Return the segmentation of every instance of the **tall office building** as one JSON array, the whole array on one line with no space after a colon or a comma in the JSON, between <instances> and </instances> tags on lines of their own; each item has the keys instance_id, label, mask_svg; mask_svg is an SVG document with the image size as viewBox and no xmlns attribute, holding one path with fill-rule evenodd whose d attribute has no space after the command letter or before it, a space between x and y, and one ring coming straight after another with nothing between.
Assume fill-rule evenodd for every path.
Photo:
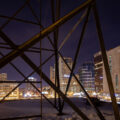
<instances>
[{"instance_id":1,"label":"tall office building","mask_svg":"<svg viewBox=\"0 0 120 120\"><path fill-rule=\"evenodd\" d=\"M94 67L95 71L95 91L98 92L102 92L103 90L103 64L101 52L97 52L99 53L94 54L94 65L95 69Z\"/></svg>"},{"instance_id":2,"label":"tall office building","mask_svg":"<svg viewBox=\"0 0 120 120\"><path fill-rule=\"evenodd\" d=\"M94 79L94 64L91 62L85 62L87 63L83 63L79 69L80 82L81 82L84 87L86 91L90 91L91 92L95 90Z\"/></svg>"},{"instance_id":3,"label":"tall office building","mask_svg":"<svg viewBox=\"0 0 120 120\"><path fill-rule=\"evenodd\" d=\"M109 50L107 52L108 61L111 74L112 78L112 80L115 92L118 93L120 93L120 46L117 47ZM107 81L104 66L103 69L103 87L104 93L108 93L109 91Z\"/></svg>"},{"instance_id":4,"label":"tall office building","mask_svg":"<svg viewBox=\"0 0 120 120\"><path fill-rule=\"evenodd\" d=\"M70 71L66 64L64 62L60 56L59 59L59 75L61 90L64 91L65 91L68 80L70 76ZM68 57L64 57L64 59L66 62L70 67L71 69L72 67L72 58Z\"/></svg>"},{"instance_id":5,"label":"tall office building","mask_svg":"<svg viewBox=\"0 0 120 120\"><path fill-rule=\"evenodd\" d=\"M112 79L113 84L115 92L118 93L120 93L120 46L118 46L118 47L110 49L111 50L106 51L108 59L109 67L111 73ZM95 73L95 84L97 92L101 92L103 91L105 93L109 93L108 85L106 77L105 70L101 54L101 52L99 52L94 55Z\"/></svg>"},{"instance_id":6,"label":"tall office building","mask_svg":"<svg viewBox=\"0 0 120 120\"><path fill-rule=\"evenodd\" d=\"M65 63L62 59L63 58L59 57L59 76L60 84L60 88L62 92L65 92L66 88L70 75L70 71L66 64ZM74 77L72 77L71 82L69 89L69 94L71 92L72 93L81 91L80 90L80 88ZM52 67L51 65L50 70L50 79L53 81L55 81L55 67ZM71 69L72 67L72 63L73 65L72 58L68 57L64 57L64 59L66 62L70 67ZM80 79L78 77L80 76L76 75L77 78Z\"/></svg>"}]
</instances>

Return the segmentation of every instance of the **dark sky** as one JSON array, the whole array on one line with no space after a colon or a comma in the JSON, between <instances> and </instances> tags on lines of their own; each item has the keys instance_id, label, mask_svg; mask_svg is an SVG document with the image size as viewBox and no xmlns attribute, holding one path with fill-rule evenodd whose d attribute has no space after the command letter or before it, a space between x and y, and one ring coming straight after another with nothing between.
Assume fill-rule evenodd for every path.
<instances>
[{"instance_id":1,"label":"dark sky","mask_svg":"<svg viewBox=\"0 0 120 120\"><path fill-rule=\"evenodd\" d=\"M120 10L119 4L120 6L120 1L118 0L96 0L97 2L97 6L100 19L101 25L102 30L106 48L107 49L113 48L119 45L120 45L120 12L119 14ZM93 55L100 50L99 45L97 34L95 26L95 23L92 12L91 12L88 24L82 44L75 71L76 72L81 64L86 61L90 61L93 60ZM19 45L23 43L36 34L39 33L40 29L38 25L34 25L12 21L3 29L2 29L5 33L15 44ZM82 22L73 33L69 39L61 50L61 53L65 56L74 58L74 56L79 38L80 38L81 28L83 24L83 22ZM25 0L0 0L0 15L12 16L16 11L17 10L24 4ZM41 18L42 23L45 28L48 26L52 24L51 15L51 11L50 0L42 0L42 20ZM61 42L65 37L69 31L78 20L80 18L81 14L82 13L80 13L59 28L59 46ZM61 0L61 17L63 16L81 4L81 3L85 1L86 0ZM8 79L11 80L20 80L24 79L9 65L6 65L5 67L0 70L0 73L5 72L9 73L8 74ZM16 59L12 61L26 76L33 71L32 70L20 57L16 58ZM37 22L33 15L32 14L28 6L26 4L26 7L15 17L22 19ZM35 53L30 53L26 52L25 54L37 65L41 64L40 63L40 59L39 54ZM31 4L37 15L39 17L40 11L39 13L40 9L39 7L40 5L39 0L31 0ZM54 58L53 58L44 66L43 65L43 70L49 77L49 66L54 64ZM52 50L52 47L49 42L45 37L42 41L42 47L47 48L51 48ZM42 61L43 61L53 53L51 52L43 52L42 55L43 56ZM5 54L9 53L10 51L11 50L0 49L0 51ZM6 19L0 18L0 25L1 27L3 23L5 23ZM32 75L38 79L40 77L36 74ZM52 40L53 39L52 32L50 35ZM0 37L0 42L4 42ZM39 43L34 46L39 46ZM2 58L1 55L0 58Z\"/></svg>"}]
</instances>

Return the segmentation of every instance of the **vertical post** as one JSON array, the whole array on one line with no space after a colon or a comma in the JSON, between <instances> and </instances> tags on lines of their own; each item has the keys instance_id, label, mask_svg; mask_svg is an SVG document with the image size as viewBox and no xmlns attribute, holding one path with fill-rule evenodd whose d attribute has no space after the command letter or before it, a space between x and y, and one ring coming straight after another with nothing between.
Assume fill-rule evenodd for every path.
<instances>
[{"instance_id":1,"label":"vertical post","mask_svg":"<svg viewBox=\"0 0 120 120\"><path fill-rule=\"evenodd\" d=\"M55 20L55 15L54 10L55 12L54 7L54 0L51 0L51 4L52 16L52 21L54 24ZM54 99L55 107L57 105L56 96L56 91L54 91ZM55 79L54 77L55 81L55 86L56 84L56 72L55 75ZM55 48L55 46L56 45L52 44L53 48ZM55 40L55 36L54 34L54 38ZM49 43L52 43L52 39L51 42ZM49 41L50 41L50 40L49 39Z\"/></svg>"},{"instance_id":2,"label":"vertical post","mask_svg":"<svg viewBox=\"0 0 120 120\"><path fill-rule=\"evenodd\" d=\"M59 31L58 26L55 30L54 35L54 40L55 54L55 73L57 85L58 89L60 89L60 85L59 72L59 68L58 55L58 35ZM56 0L56 14L55 19L56 17L55 21L57 21L59 19L60 15L60 0ZM61 99L59 93L58 96L58 100L59 114L62 114L61 103Z\"/></svg>"},{"instance_id":3,"label":"vertical post","mask_svg":"<svg viewBox=\"0 0 120 120\"><path fill-rule=\"evenodd\" d=\"M96 2L93 6L93 11L96 24L97 31L99 39L101 51L104 65L106 75L109 89L112 102L113 110L114 110L115 120L120 120L119 111L118 106L116 101L116 97L115 97L113 85L112 80L111 73L110 73L108 61L105 48L104 44L104 40L103 37L100 23L98 14L96 6Z\"/></svg>"},{"instance_id":4,"label":"vertical post","mask_svg":"<svg viewBox=\"0 0 120 120\"><path fill-rule=\"evenodd\" d=\"M41 91L41 95L40 98L41 96L40 101L40 110L41 120L42 120L42 74L40 70L40 79L41 83L40 84ZM40 39L40 68L42 71L42 41ZM41 24L41 20L42 6L42 0L40 0L40 24ZM41 32L41 26L40 27L40 34Z\"/></svg>"}]
</instances>

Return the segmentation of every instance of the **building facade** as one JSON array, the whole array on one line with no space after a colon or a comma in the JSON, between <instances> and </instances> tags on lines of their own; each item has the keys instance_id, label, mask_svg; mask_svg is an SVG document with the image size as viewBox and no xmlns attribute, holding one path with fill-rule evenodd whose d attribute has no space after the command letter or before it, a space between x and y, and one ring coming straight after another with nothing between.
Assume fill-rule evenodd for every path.
<instances>
[{"instance_id":1,"label":"building facade","mask_svg":"<svg viewBox=\"0 0 120 120\"><path fill-rule=\"evenodd\" d=\"M26 92L35 92L36 90L30 83L26 83ZM37 81L37 79L33 77L28 77L28 80L32 82L32 81L35 82ZM36 83L32 83L36 86L37 86Z\"/></svg>"},{"instance_id":2,"label":"building facade","mask_svg":"<svg viewBox=\"0 0 120 120\"><path fill-rule=\"evenodd\" d=\"M95 77L95 90L98 94L98 92L102 92L103 90L103 64L101 52L97 52L99 53L94 54L94 63Z\"/></svg>"},{"instance_id":3,"label":"building facade","mask_svg":"<svg viewBox=\"0 0 120 120\"><path fill-rule=\"evenodd\" d=\"M84 63L80 66L79 71L79 75L80 81L85 89L86 91L91 92L95 91L94 77L94 64L91 62L87 62L85 63Z\"/></svg>"},{"instance_id":4,"label":"building facade","mask_svg":"<svg viewBox=\"0 0 120 120\"><path fill-rule=\"evenodd\" d=\"M114 87L115 93L120 93L120 46L117 47L112 49L111 49L108 51L107 52L108 61L111 74L112 78L113 85ZM103 87L104 93L109 93L109 91L107 81L104 66L103 69Z\"/></svg>"},{"instance_id":5,"label":"building facade","mask_svg":"<svg viewBox=\"0 0 120 120\"><path fill-rule=\"evenodd\" d=\"M115 92L118 93L120 93L120 46L118 46L118 47L110 49L111 50L106 51L108 60L109 67L111 74L113 84ZM101 52L99 52L95 54L94 57L95 73L95 84L96 92L100 92L109 93L108 84L107 82L105 70L101 54Z\"/></svg>"},{"instance_id":6,"label":"building facade","mask_svg":"<svg viewBox=\"0 0 120 120\"><path fill-rule=\"evenodd\" d=\"M59 76L60 84L60 88L63 93L65 93L67 84L70 76L70 70L69 69L65 63L62 59L63 58L59 57ZM72 77L71 82L68 93L72 93L71 94L76 92L80 92L80 88L74 77ZM55 82L55 67L52 67L51 65L50 70L50 78L55 84L54 80ZM72 67L72 63L73 65L72 58L68 57L64 57L64 59L69 66L71 69ZM79 75L76 74L76 76L79 80Z\"/></svg>"},{"instance_id":7,"label":"building facade","mask_svg":"<svg viewBox=\"0 0 120 120\"><path fill-rule=\"evenodd\" d=\"M17 85L16 83L1 83L0 86L0 99L1 99L7 95L10 91L14 89ZM10 100L19 99L19 88L16 88L8 97L7 96L5 100ZM3 81L8 81L7 78L7 74L5 73L1 73L0 76L0 80Z\"/></svg>"},{"instance_id":8,"label":"building facade","mask_svg":"<svg viewBox=\"0 0 120 120\"><path fill-rule=\"evenodd\" d=\"M0 81L7 81L7 73L1 73L0 76Z\"/></svg>"}]
</instances>

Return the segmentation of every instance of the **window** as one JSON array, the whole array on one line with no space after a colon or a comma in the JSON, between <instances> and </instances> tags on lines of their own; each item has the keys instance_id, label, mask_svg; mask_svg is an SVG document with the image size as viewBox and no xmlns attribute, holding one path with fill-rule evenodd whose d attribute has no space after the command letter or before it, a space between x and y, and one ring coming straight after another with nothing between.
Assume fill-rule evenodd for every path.
<instances>
[{"instance_id":1,"label":"window","mask_svg":"<svg viewBox=\"0 0 120 120\"><path fill-rule=\"evenodd\" d=\"M116 73L115 80L116 88L117 90L119 86L118 85L118 75Z\"/></svg>"},{"instance_id":2,"label":"window","mask_svg":"<svg viewBox=\"0 0 120 120\"><path fill-rule=\"evenodd\" d=\"M109 64L110 72L112 72L112 60L110 55L109 57Z\"/></svg>"}]
</instances>

